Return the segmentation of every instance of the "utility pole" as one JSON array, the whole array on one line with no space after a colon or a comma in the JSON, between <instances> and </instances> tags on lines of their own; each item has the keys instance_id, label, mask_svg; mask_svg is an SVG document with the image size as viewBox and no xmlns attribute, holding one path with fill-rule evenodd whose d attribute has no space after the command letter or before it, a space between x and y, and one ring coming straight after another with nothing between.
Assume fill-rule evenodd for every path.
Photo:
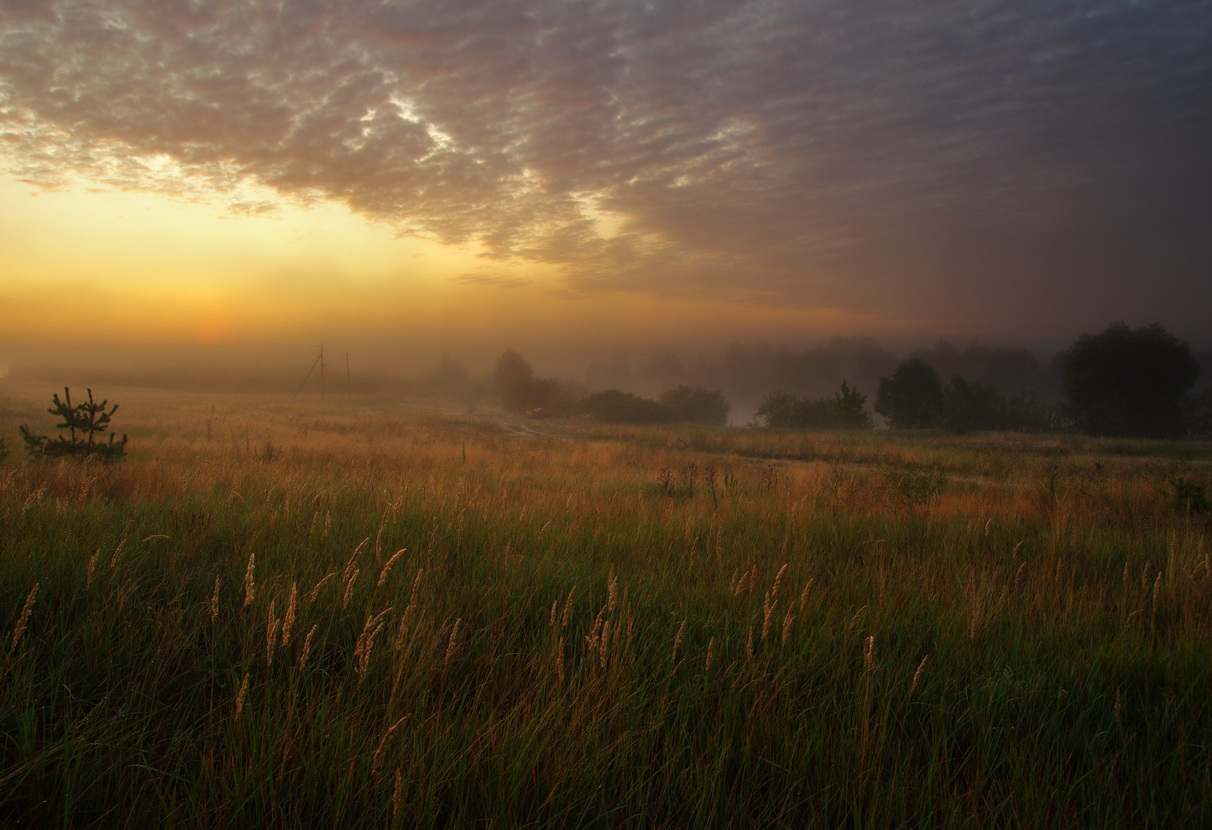
<instances>
[{"instance_id":1,"label":"utility pole","mask_svg":"<svg viewBox=\"0 0 1212 830\"><path fill-rule=\"evenodd\" d=\"M323 370L324 366L323 357L323 347L319 346L319 354L307 373L299 387L291 398L296 397L303 389L317 367L320 367L320 372L321 395L323 399Z\"/></svg>"},{"instance_id":2,"label":"utility pole","mask_svg":"<svg viewBox=\"0 0 1212 830\"><path fill-rule=\"evenodd\" d=\"M324 370L326 365L324 359L324 348L322 344L319 347L319 357L318 357L320 373L320 387L321 399L325 400Z\"/></svg>"}]
</instances>

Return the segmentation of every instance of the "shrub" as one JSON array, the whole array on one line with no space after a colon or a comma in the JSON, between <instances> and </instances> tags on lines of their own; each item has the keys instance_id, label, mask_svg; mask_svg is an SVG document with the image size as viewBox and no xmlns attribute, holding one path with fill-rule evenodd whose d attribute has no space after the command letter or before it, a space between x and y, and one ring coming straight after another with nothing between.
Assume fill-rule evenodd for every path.
<instances>
[{"instance_id":1,"label":"shrub","mask_svg":"<svg viewBox=\"0 0 1212 830\"><path fill-rule=\"evenodd\" d=\"M872 415L865 408L866 396L851 387L844 381L833 398L801 399L784 392L770 393L759 407L756 414L770 428L821 428L868 429L873 427Z\"/></svg>"},{"instance_id":2,"label":"shrub","mask_svg":"<svg viewBox=\"0 0 1212 830\"><path fill-rule=\"evenodd\" d=\"M668 422L670 418L667 410L658 402L616 389L609 389L589 396L580 402L578 410L592 415L604 423L619 424L658 424Z\"/></svg>"},{"instance_id":3,"label":"shrub","mask_svg":"<svg viewBox=\"0 0 1212 830\"><path fill-rule=\"evenodd\" d=\"M662 395L660 403L669 411L671 420L681 422L717 425L726 424L730 405L720 390L709 390L700 386L678 386L668 390Z\"/></svg>"},{"instance_id":4,"label":"shrub","mask_svg":"<svg viewBox=\"0 0 1212 830\"><path fill-rule=\"evenodd\" d=\"M1212 511L1212 506L1207 499L1206 485L1176 475L1169 480L1172 490L1172 504L1176 512L1186 516L1205 515Z\"/></svg>"}]
</instances>

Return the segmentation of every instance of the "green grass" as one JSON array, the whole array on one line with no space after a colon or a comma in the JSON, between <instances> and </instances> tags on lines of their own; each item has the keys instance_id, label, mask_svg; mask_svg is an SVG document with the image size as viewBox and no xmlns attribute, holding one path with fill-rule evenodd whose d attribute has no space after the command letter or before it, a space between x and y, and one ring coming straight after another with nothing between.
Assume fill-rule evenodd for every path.
<instances>
[{"instance_id":1,"label":"green grass","mask_svg":"<svg viewBox=\"0 0 1212 830\"><path fill-rule=\"evenodd\" d=\"M353 402L220 399L106 389L122 406L114 422L130 434L129 457L113 465L43 462L13 451L0 470L0 824L47 827L247 826L506 827L1172 826L1205 824L1212 797L1212 593L1207 517L1177 511L1169 479L1209 480L1208 443L1142 444L1054 438L630 429L573 424L486 422ZM37 390L21 390L4 405L5 429L41 418Z\"/></svg>"}]
</instances>

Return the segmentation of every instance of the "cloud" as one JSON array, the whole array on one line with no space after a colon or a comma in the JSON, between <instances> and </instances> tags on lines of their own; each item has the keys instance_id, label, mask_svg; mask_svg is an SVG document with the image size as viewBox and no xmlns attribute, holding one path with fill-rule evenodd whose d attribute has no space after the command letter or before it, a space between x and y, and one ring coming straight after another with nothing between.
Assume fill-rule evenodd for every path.
<instances>
[{"instance_id":1,"label":"cloud","mask_svg":"<svg viewBox=\"0 0 1212 830\"><path fill-rule=\"evenodd\" d=\"M533 280L528 279L510 274L474 272L460 275L456 278L457 282L467 285L502 288L518 288L533 285Z\"/></svg>"},{"instance_id":2,"label":"cloud","mask_svg":"<svg viewBox=\"0 0 1212 830\"><path fill-rule=\"evenodd\" d=\"M1212 298L1195 284L1212 256L1206 229L1212 217L1212 107L1212 21L1205 4L975 2L962 6L878 1L860 5L842 0L659 0L648 4L599 0L465 0L368 3L357 0L0 0L0 157L18 178L47 187L79 175L117 188L147 188L190 199L217 192L246 211L269 209L243 191L269 187L288 200L336 199L401 231L452 243L480 242L490 260L554 263L574 291L633 290L771 304L861 308L891 315L1024 313L1043 300L1075 313L1106 285L1106 297L1126 295L1160 251L1168 273L1149 276L1159 297L1172 287L1186 306Z\"/></svg>"}]
</instances>

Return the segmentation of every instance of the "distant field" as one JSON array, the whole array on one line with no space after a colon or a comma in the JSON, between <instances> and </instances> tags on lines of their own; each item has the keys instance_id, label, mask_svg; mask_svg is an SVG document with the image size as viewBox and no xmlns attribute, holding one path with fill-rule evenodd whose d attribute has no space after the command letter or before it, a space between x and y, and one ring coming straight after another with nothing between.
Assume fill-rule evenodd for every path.
<instances>
[{"instance_id":1,"label":"distant field","mask_svg":"<svg viewBox=\"0 0 1212 830\"><path fill-rule=\"evenodd\" d=\"M94 390L121 405L113 423L130 436L129 457L109 465L27 459L16 426L50 430L49 389L17 386L0 384L0 432L10 450L0 467L0 825L42 827L131 826L486 827L1201 826L1212 816L1212 522L1194 493L1212 480L1212 443L985 435L964 436L621 427L444 414L383 400L204 396L132 389Z\"/></svg>"}]
</instances>

